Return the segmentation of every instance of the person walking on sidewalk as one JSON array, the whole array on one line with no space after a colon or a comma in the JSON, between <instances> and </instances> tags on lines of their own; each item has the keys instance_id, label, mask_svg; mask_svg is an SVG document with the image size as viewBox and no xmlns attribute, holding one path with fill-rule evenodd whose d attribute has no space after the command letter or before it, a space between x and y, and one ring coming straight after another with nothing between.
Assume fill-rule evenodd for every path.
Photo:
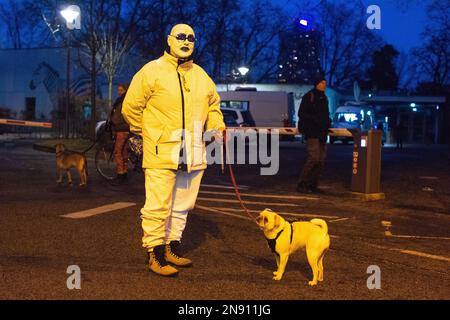
<instances>
[{"instance_id":1,"label":"person walking on sidewalk","mask_svg":"<svg viewBox=\"0 0 450 320\"><path fill-rule=\"evenodd\" d=\"M307 147L307 158L297 184L297 191L303 193L320 193L319 184L319 178L322 172L326 158L328 130L331 126L331 120L329 115L328 100L325 94L326 85L326 81L322 75L315 79L314 88L304 95L301 102L298 115L299 116L298 129L306 141Z\"/></svg>"},{"instance_id":2,"label":"person walking on sidewalk","mask_svg":"<svg viewBox=\"0 0 450 320\"><path fill-rule=\"evenodd\" d=\"M145 173L146 202L141 212L143 235L143 246L148 253L150 270L161 276L172 276L178 273L177 266L182 267L192 266L192 261L182 256L180 248L182 236L186 225L188 212L194 208L203 174L207 166L205 144L202 137L205 131L212 132L216 140L221 141L225 126L220 108L220 99L213 81L200 66L194 64L191 58L196 41L194 30L187 24L179 24L173 27L167 39L168 48L161 57L146 64L133 78L125 99L122 112L126 121L130 124L131 132L142 136L144 145L143 166Z\"/></svg>"}]
</instances>

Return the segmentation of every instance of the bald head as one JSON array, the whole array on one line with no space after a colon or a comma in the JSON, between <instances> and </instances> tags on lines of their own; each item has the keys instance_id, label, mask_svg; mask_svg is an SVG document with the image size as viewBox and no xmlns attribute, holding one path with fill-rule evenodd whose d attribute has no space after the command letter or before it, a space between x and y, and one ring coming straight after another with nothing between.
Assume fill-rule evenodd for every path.
<instances>
[{"instance_id":1,"label":"bald head","mask_svg":"<svg viewBox=\"0 0 450 320\"><path fill-rule=\"evenodd\" d=\"M171 55L172 55L180 59L184 59L189 58L192 54L194 50L195 42L195 34L193 28L186 24L178 24L173 27L167 40Z\"/></svg>"}]
</instances>

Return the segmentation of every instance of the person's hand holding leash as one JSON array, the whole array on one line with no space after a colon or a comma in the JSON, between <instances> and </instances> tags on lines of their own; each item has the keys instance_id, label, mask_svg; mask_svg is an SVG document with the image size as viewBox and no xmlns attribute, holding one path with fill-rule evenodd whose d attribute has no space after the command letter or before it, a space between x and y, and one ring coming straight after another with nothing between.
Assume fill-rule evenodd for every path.
<instances>
[{"instance_id":1,"label":"person's hand holding leash","mask_svg":"<svg viewBox=\"0 0 450 320\"><path fill-rule=\"evenodd\" d=\"M213 136L214 140L213 141L217 143L222 144L224 143L224 133L218 130L212 130L211 132Z\"/></svg>"}]
</instances>

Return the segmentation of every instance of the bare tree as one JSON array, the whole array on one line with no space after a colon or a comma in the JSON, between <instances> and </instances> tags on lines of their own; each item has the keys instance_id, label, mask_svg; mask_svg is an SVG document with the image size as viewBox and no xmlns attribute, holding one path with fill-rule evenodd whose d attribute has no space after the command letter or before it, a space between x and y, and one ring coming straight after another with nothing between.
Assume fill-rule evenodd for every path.
<instances>
[{"instance_id":1,"label":"bare tree","mask_svg":"<svg viewBox=\"0 0 450 320\"><path fill-rule=\"evenodd\" d=\"M106 76L108 81L108 97L109 105L112 105L112 91L113 81L116 75L120 72L124 65L125 60L128 54L137 41L139 32L138 27L143 20L146 19L151 10L151 6L149 6L142 0L127 1L126 7L123 0L118 0L114 11L110 12L109 17L104 26L99 27L99 47L98 54L100 62L100 67L102 71Z\"/></svg>"},{"instance_id":2,"label":"bare tree","mask_svg":"<svg viewBox=\"0 0 450 320\"><path fill-rule=\"evenodd\" d=\"M412 53L401 52L400 53L396 62L396 68L399 78L399 88L405 90L409 90L413 88L417 80L418 76L418 68L415 59L412 59Z\"/></svg>"},{"instance_id":3,"label":"bare tree","mask_svg":"<svg viewBox=\"0 0 450 320\"><path fill-rule=\"evenodd\" d=\"M251 79L257 81L263 81L275 76L279 50L278 37L286 21L281 9L265 2L257 1L245 2L234 0L221 0L212 2L207 0L186 1L178 0L160 0L154 2L152 17L142 24L143 28L152 31L142 35L138 48L142 54L154 58L158 57L167 46L167 35L174 24L179 23L187 23L194 27L197 39L195 53L195 60L204 67L209 74L217 81L223 81L232 70L246 64L251 70Z\"/></svg>"},{"instance_id":4,"label":"bare tree","mask_svg":"<svg viewBox=\"0 0 450 320\"><path fill-rule=\"evenodd\" d=\"M82 68L86 70L91 77L91 99L92 107L91 136L93 139L95 134L96 110L96 99L97 77L102 71L106 74L109 86L109 95L110 101L112 96L112 86L113 80L127 52L131 49L139 35L138 23L150 15L152 1L138 0L123 1L121 0L85 0L80 7L83 13L82 26L80 32L76 33L74 38L76 44L80 49L80 56L79 63Z\"/></svg>"},{"instance_id":5,"label":"bare tree","mask_svg":"<svg viewBox=\"0 0 450 320\"><path fill-rule=\"evenodd\" d=\"M168 30L172 22L173 18L172 14L173 10L170 0L153 0L146 4L147 8L151 9L150 14L140 23L139 28L137 50L141 56L145 56L149 60L159 57L164 49L167 47L167 38Z\"/></svg>"},{"instance_id":6,"label":"bare tree","mask_svg":"<svg viewBox=\"0 0 450 320\"><path fill-rule=\"evenodd\" d=\"M41 18L39 5L33 1L25 0L4 0L0 8L0 30L4 31L4 37L6 41L5 46L6 47L17 49L28 48L41 42L45 29L45 25L40 24L42 18Z\"/></svg>"},{"instance_id":7,"label":"bare tree","mask_svg":"<svg viewBox=\"0 0 450 320\"><path fill-rule=\"evenodd\" d=\"M251 1L243 6L233 29L233 35L240 35L232 38L236 41L232 45L231 66L237 66L242 63L248 66L255 82L274 80L278 69L280 37L281 33L285 31L289 21L283 11L279 7L260 1Z\"/></svg>"},{"instance_id":8,"label":"bare tree","mask_svg":"<svg viewBox=\"0 0 450 320\"><path fill-rule=\"evenodd\" d=\"M450 0L434 0L427 8L429 22L426 27L422 35L424 39L424 45L413 50L413 54L416 58L419 70L424 76L422 80L431 82L437 85L444 85L450 82L450 18L448 14L450 10Z\"/></svg>"}]
</instances>

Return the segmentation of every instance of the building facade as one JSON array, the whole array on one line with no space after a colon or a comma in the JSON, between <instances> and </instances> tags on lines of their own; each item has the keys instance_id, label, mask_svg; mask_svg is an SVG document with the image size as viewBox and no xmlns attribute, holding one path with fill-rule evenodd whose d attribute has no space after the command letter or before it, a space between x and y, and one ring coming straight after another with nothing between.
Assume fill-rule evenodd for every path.
<instances>
[{"instance_id":1,"label":"building facade","mask_svg":"<svg viewBox=\"0 0 450 320\"><path fill-rule=\"evenodd\" d=\"M58 116L64 110L65 100L67 96L66 84L67 72L67 48L36 48L32 49L0 49L0 108L3 114L15 119L32 120L49 120ZM77 66L76 60L78 56L75 48L72 53L70 79L70 90L72 97L88 98L90 93L90 80L86 72ZM72 110L74 102L72 98L71 105Z\"/></svg>"},{"instance_id":2,"label":"building facade","mask_svg":"<svg viewBox=\"0 0 450 320\"><path fill-rule=\"evenodd\" d=\"M283 83L310 84L316 76L321 73L320 48L320 43L321 39L319 31L311 28L308 21L296 19L288 32L282 34L281 38L280 57L278 77L278 82Z\"/></svg>"}]
</instances>

